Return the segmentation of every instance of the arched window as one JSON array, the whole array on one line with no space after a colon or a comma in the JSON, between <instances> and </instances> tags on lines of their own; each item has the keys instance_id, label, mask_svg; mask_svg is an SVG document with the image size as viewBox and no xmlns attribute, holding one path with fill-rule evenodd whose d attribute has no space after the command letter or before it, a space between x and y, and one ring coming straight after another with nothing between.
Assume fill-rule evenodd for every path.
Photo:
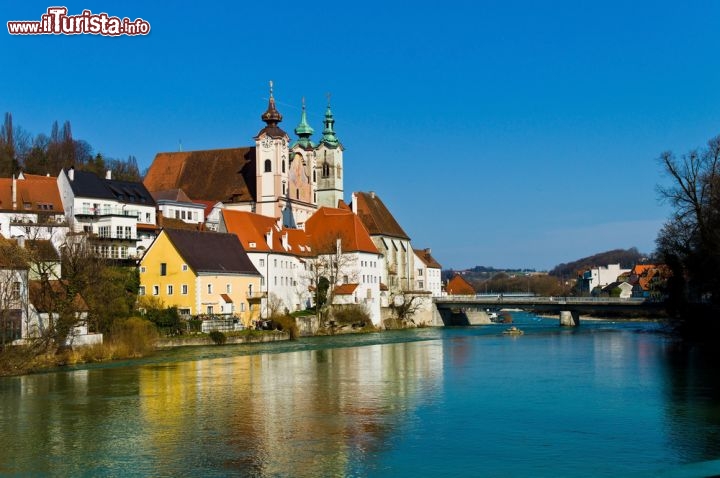
<instances>
[{"instance_id":1,"label":"arched window","mask_svg":"<svg viewBox=\"0 0 720 478\"><path fill-rule=\"evenodd\" d=\"M296 199L299 199L299 189L296 189Z\"/></svg>"},{"instance_id":2,"label":"arched window","mask_svg":"<svg viewBox=\"0 0 720 478\"><path fill-rule=\"evenodd\" d=\"M317 170L313 169L313 182L314 182L318 181L316 179L316 171Z\"/></svg>"},{"instance_id":3,"label":"arched window","mask_svg":"<svg viewBox=\"0 0 720 478\"><path fill-rule=\"evenodd\" d=\"M286 186L284 182L282 185L282 191L283 197L286 193Z\"/></svg>"},{"instance_id":4,"label":"arched window","mask_svg":"<svg viewBox=\"0 0 720 478\"><path fill-rule=\"evenodd\" d=\"M267 172L271 172L272 170L271 161L270 159L266 159L264 163L264 171Z\"/></svg>"},{"instance_id":5,"label":"arched window","mask_svg":"<svg viewBox=\"0 0 720 478\"><path fill-rule=\"evenodd\" d=\"M285 161L283 160L281 164L282 168L282 173L285 173L286 172Z\"/></svg>"},{"instance_id":6,"label":"arched window","mask_svg":"<svg viewBox=\"0 0 720 478\"><path fill-rule=\"evenodd\" d=\"M322 177L325 178L329 177L330 175L330 167L328 163L323 163L322 170Z\"/></svg>"}]
</instances>

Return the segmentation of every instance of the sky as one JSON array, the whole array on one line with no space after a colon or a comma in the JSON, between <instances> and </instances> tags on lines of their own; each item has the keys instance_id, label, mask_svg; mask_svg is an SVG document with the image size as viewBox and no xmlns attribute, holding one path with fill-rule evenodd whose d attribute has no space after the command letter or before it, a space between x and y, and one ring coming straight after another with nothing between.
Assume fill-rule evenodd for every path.
<instances>
[{"instance_id":1,"label":"sky","mask_svg":"<svg viewBox=\"0 0 720 478\"><path fill-rule=\"evenodd\" d=\"M84 139L106 157L123 158L134 155L144 170L158 152L248 146L264 125L259 118L267 106L269 80L274 81L274 96L284 119L280 126L291 135L299 121L302 97L306 98L308 119L318 139L329 92L336 122L334 127L344 147L346 202L352 191L376 191L418 248L429 248L444 268L464 269L477 265L543 270L606 250L634 247L651 254L657 234L671 209L659 201L656 185L668 183L656 158L667 149L679 155L703 146L720 132L720 1L591 1L357 2L206 2L76 1L45 3L32 0L2 2L0 41L0 113L12 112L14 124L33 134L49 134L52 123L70 121L75 139ZM149 35L112 37L97 35L9 35L6 21L39 20L50 6L64 5L72 16L87 10L133 20L141 18L151 24Z\"/></svg>"}]
</instances>

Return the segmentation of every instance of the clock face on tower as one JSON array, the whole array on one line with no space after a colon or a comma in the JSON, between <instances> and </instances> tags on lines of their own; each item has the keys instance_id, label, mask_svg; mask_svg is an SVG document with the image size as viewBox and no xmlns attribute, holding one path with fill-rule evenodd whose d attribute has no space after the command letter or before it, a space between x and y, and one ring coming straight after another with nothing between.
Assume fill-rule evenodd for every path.
<instances>
[{"instance_id":1,"label":"clock face on tower","mask_svg":"<svg viewBox=\"0 0 720 478\"><path fill-rule=\"evenodd\" d=\"M262 140L261 145L263 149L270 149L272 146L272 139L268 136L267 136Z\"/></svg>"}]
</instances>

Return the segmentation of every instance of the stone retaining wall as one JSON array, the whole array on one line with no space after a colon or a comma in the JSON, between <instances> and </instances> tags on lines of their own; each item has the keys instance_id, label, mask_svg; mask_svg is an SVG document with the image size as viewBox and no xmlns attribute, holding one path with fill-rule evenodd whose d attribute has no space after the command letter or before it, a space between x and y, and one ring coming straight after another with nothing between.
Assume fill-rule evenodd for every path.
<instances>
[{"instance_id":1,"label":"stone retaining wall","mask_svg":"<svg viewBox=\"0 0 720 478\"><path fill-rule=\"evenodd\" d=\"M225 344L263 343L289 340L289 334L285 332L268 332L260 335L236 336L228 336ZM178 339L174 338L162 338L158 340L157 348L166 348L186 346L200 346L215 345L210 337L198 336L199 337Z\"/></svg>"}]
</instances>

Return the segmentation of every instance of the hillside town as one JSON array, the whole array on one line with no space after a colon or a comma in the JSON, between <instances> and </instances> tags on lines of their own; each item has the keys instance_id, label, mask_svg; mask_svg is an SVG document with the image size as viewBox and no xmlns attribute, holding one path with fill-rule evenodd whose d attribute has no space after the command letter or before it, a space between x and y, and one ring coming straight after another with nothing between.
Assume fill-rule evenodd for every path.
<instances>
[{"instance_id":1,"label":"hillside town","mask_svg":"<svg viewBox=\"0 0 720 478\"><path fill-rule=\"evenodd\" d=\"M32 260L20 260L22 253L0 255L0 307L3 311L3 344L41 336L59 320L59 301L73 304L74 323L67 337L74 344L93 344L103 339L84 319L88 309L81 294L67 287L61 258L81 249L116 266L138 269L138 306L147 303L176 308L181 317L203 320L202 330L230 331L256 327L275 314L324 309L327 320L336 312L348 308L359 309L375 328L384 328L387 320L398 318L398 312L414 324L430 324L435 320L431 299L442 294L441 266L429 248L417 247L375 191L345 193L344 186L344 147L335 130L335 119L328 101L320 138L312 139L315 132L308 122L304 103L294 139L280 127L283 116L277 109L271 83L269 100L260 128L250 146L194 151L158 152L142 182L114 179L109 170L104 177L73 167L63 168L56 176L19 173L0 179L0 237L3 247L33 251Z\"/></svg>"}]
</instances>

